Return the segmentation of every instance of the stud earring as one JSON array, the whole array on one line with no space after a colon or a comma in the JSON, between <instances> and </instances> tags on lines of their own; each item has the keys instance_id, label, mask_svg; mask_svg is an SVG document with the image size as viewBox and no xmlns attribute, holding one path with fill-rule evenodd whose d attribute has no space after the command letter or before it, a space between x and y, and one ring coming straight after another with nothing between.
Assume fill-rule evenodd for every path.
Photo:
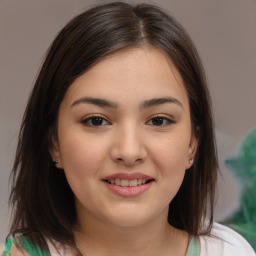
<instances>
[{"instance_id":1,"label":"stud earring","mask_svg":"<svg viewBox=\"0 0 256 256\"><path fill-rule=\"evenodd\" d=\"M189 160L190 164L193 164L194 160L194 158L193 158Z\"/></svg>"},{"instance_id":2,"label":"stud earring","mask_svg":"<svg viewBox=\"0 0 256 256\"><path fill-rule=\"evenodd\" d=\"M53 164L56 166L58 163L57 159L56 161L53 161Z\"/></svg>"}]
</instances>

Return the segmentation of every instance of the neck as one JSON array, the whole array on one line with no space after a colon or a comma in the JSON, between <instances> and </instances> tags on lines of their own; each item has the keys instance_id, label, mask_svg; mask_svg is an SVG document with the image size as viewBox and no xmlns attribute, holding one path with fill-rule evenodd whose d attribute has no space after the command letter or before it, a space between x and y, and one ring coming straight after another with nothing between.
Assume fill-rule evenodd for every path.
<instances>
[{"instance_id":1,"label":"neck","mask_svg":"<svg viewBox=\"0 0 256 256\"><path fill-rule=\"evenodd\" d=\"M120 255L125 256L131 255L136 256L170 255L185 256L188 245L188 235L186 232L178 230L169 225L167 221L167 215L165 211L160 218L158 218L147 223L132 227L124 227L111 224L112 223L101 222L93 216L85 216L87 217L79 220L74 232L77 245L84 256L116 256Z\"/></svg>"}]
</instances>

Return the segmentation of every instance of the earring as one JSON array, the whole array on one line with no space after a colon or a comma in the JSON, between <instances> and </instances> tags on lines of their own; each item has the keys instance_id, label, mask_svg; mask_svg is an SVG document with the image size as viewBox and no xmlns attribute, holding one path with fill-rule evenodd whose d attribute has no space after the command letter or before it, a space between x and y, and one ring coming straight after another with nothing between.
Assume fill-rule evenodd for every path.
<instances>
[{"instance_id":1,"label":"earring","mask_svg":"<svg viewBox=\"0 0 256 256\"><path fill-rule=\"evenodd\" d=\"M56 161L53 161L53 164L56 166L58 163L57 159Z\"/></svg>"},{"instance_id":2,"label":"earring","mask_svg":"<svg viewBox=\"0 0 256 256\"><path fill-rule=\"evenodd\" d=\"M190 164L193 164L194 160L194 158L192 158L189 160Z\"/></svg>"}]
</instances>

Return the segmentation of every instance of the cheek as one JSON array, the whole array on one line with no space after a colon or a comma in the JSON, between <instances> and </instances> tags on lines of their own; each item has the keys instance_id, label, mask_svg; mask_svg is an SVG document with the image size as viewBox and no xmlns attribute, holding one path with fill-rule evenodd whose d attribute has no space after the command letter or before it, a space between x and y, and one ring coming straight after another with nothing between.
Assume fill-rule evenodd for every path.
<instances>
[{"instance_id":1,"label":"cheek","mask_svg":"<svg viewBox=\"0 0 256 256\"><path fill-rule=\"evenodd\" d=\"M164 200L167 204L171 201L178 191L183 181L186 169L187 156L188 148L189 142L188 144L188 140L177 136L174 138L170 137L157 145L159 146L154 147L154 151L151 152L152 156L155 166L158 171L159 184L162 183L161 190L162 195L163 193Z\"/></svg>"},{"instance_id":2,"label":"cheek","mask_svg":"<svg viewBox=\"0 0 256 256\"><path fill-rule=\"evenodd\" d=\"M89 198L94 198L97 192L95 185L95 181L98 181L100 177L100 171L104 165L104 161L106 156L106 145L99 145L98 141L88 135L86 136L82 133L77 133L72 132L68 133L65 133L65 137L63 137L60 145L63 164L63 168L68 182L75 196L79 202L83 202L83 204L89 204L90 200Z\"/></svg>"},{"instance_id":3,"label":"cheek","mask_svg":"<svg viewBox=\"0 0 256 256\"><path fill-rule=\"evenodd\" d=\"M165 175L170 175L174 172L185 171L186 167L187 158L189 145L188 139L183 138L178 136L174 137L168 137L170 138L164 140L160 143L158 143L157 147L154 147L154 152L153 150L152 155L157 163L161 166L160 170L161 170L167 174Z\"/></svg>"},{"instance_id":4,"label":"cheek","mask_svg":"<svg viewBox=\"0 0 256 256\"><path fill-rule=\"evenodd\" d=\"M70 131L65 133L65 137L63 139L60 144L61 153L63 165L65 172L70 172L79 176L78 178L82 178L84 176L90 175L93 173L97 174L96 172L99 168L101 164L104 160L106 150L104 146L99 144L100 142L89 136L85 136L83 133L75 132Z\"/></svg>"}]
</instances>

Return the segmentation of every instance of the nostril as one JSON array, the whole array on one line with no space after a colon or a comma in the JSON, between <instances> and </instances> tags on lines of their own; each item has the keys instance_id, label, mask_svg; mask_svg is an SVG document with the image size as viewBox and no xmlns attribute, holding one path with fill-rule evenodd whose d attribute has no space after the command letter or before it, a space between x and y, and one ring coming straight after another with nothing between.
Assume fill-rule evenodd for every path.
<instances>
[{"instance_id":1,"label":"nostril","mask_svg":"<svg viewBox=\"0 0 256 256\"><path fill-rule=\"evenodd\" d=\"M120 157L115 159L117 160L116 161L120 163L122 163L128 166L133 166L138 164L144 161L143 160L142 158L133 158L123 157L125 158Z\"/></svg>"},{"instance_id":2,"label":"nostril","mask_svg":"<svg viewBox=\"0 0 256 256\"><path fill-rule=\"evenodd\" d=\"M126 143L122 143L122 140L117 143L114 144L110 151L111 158L116 162L132 166L138 164L142 162L146 159L147 155L146 149L142 146L136 146L137 143L128 142Z\"/></svg>"}]
</instances>

